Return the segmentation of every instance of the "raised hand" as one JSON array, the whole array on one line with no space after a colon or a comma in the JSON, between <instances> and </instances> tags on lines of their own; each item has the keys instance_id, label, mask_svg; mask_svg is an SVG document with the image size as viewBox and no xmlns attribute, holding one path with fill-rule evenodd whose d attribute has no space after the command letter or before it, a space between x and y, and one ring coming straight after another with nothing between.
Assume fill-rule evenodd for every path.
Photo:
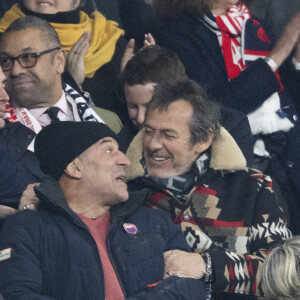
<instances>
[{"instance_id":1,"label":"raised hand","mask_svg":"<svg viewBox=\"0 0 300 300\"><path fill-rule=\"evenodd\" d=\"M131 38L127 44L123 57L121 63L121 73L122 73L128 61L136 54L134 54L135 44L135 40ZM153 37L150 33L146 34L145 35L144 44L143 48L156 45L155 44L155 41Z\"/></svg>"},{"instance_id":2,"label":"raised hand","mask_svg":"<svg viewBox=\"0 0 300 300\"><path fill-rule=\"evenodd\" d=\"M84 81L84 75L85 71L84 58L88 51L90 43L89 44L90 38L90 31L85 31L81 36L72 48L68 53L67 56L66 69L72 76L76 82L79 86L81 88Z\"/></svg>"},{"instance_id":3,"label":"raised hand","mask_svg":"<svg viewBox=\"0 0 300 300\"><path fill-rule=\"evenodd\" d=\"M122 73L127 63L134 55L135 41L134 39L130 39L128 43L127 44L124 54L122 58L120 69L121 69L121 73Z\"/></svg>"},{"instance_id":4,"label":"raised hand","mask_svg":"<svg viewBox=\"0 0 300 300\"><path fill-rule=\"evenodd\" d=\"M155 40L151 34L152 33L147 33L149 34L145 34L144 44L144 48L149 46L153 46L157 44L156 43Z\"/></svg>"}]
</instances>

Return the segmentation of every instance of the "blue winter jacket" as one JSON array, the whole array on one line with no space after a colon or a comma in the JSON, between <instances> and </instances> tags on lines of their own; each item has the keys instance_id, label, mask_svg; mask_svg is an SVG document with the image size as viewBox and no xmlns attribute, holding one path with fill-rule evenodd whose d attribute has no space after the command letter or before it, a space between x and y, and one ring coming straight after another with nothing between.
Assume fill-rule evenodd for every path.
<instances>
[{"instance_id":1,"label":"blue winter jacket","mask_svg":"<svg viewBox=\"0 0 300 300\"><path fill-rule=\"evenodd\" d=\"M0 234L0 292L6 300L15 299L61 299L65 300L100 299L105 299L104 277L97 246L85 224L81 220L69 207L57 182L53 179L49 178L36 188L36 192L41 201L41 209L37 212L23 211L6 221ZM204 299L202 281L183 278L172 276L163 281L164 269L164 261L163 252L174 249L190 251L183 234L166 214L141 205L149 195L143 191L131 195L128 201L111 209L111 224L107 237L107 248L114 269L126 299L189 299ZM138 230L137 234L128 234L123 227L124 222L136 225ZM154 287L149 287L157 283Z\"/></svg>"}]
</instances>

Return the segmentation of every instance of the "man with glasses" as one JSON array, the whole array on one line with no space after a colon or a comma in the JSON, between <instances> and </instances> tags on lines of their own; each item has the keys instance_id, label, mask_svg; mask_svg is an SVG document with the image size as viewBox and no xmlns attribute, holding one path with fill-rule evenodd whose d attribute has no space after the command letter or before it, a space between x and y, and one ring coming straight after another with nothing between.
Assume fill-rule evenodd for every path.
<instances>
[{"instance_id":1,"label":"man with glasses","mask_svg":"<svg viewBox=\"0 0 300 300\"><path fill-rule=\"evenodd\" d=\"M8 216L5 212L7 207L18 209L28 208L33 209L32 199L24 198L18 203L27 184L38 182L43 175L33 152L33 141L36 135L42 128L54 122L61 121L87 121L106 122L113 130L118 131L118 126L110 126L119 124L119 119L111 112L100 109L94 110L88 102L72 88L62 82L61 75L64 71L65 59L65 54L60 46L60 42L55 30L45 21L36 17L24 17L15 21L1 37L0 48L0 66L5 74L1 78L10 97L10 105L6 92L3 87L6 96L2 102L0 112L5 112L5 128L0 131L0 136L9 141L7 155L1 156L0 163L9 162L9 157L13 157L15 163L13 167L7 168L6 176L0 178L0 205L5 205L5 211L0 209L0 219ZM18 180L16 164L21 164L26 175L21 184ZM32 195L33 185L28 188ZM96 113L101 112L101 117Z\"/></svg>"},{"instance_id":2,"label":"man with glasses","mask_svg":"<svg viewBox=\"0 0 300 300\"><path fill-rule=\"evenodd\" d=\"M15 61L16 59L21 66L21 67L26 68L32 68L36 65L37 61L37 59L43 55L50 53L56 50L60 50L60 47L54 47L56 48L49 49L41 52L33 53L27 53L19 55L16 57L5 56L1 57L0 58L2 69L7 72L12 70Z\"/></svg>"},{"instance_id":3,"label":"man with glasses","mask_svg":"<svg viewBox=\"0 0 300 300\"><path fill-rule=\"evenodd\" d=\"M115 131L120 130L120 123L115 114L108 111L99 109L96 113L86 99L76 92L73 88L66 84L62 83L61 75L64 71L66 58L64 50L62 50L58 35L52 26L46 21L36 17L30 16L26 16L18 19L9 26L1 38L0 49L0 64L7 78L7 90L10 96L12 109L7 110L7 119L12 122L19 121L36 132L40 131L42 127L58 121L87 121L108 122L112 119L114 120L108 124Z\"/></svg>"}]
</instances>

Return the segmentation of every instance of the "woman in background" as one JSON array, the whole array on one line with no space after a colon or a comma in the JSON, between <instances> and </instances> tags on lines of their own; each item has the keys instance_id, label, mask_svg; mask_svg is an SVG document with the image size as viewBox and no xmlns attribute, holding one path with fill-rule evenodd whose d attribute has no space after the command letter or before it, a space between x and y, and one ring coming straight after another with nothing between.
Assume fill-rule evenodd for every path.
<instances>
[{"instance_id":1,"label":"woman in background","mask_svg":"<svg viewBox=\"0 0 300 300\"><path fill-rule=\"evenodd\" d=\"M261 282L265 295L268 300L289 300L300 299L300 236L295 236L274 248L271 252L265 259L262 269L262 275Z\"/></svg>"}]
</instances>

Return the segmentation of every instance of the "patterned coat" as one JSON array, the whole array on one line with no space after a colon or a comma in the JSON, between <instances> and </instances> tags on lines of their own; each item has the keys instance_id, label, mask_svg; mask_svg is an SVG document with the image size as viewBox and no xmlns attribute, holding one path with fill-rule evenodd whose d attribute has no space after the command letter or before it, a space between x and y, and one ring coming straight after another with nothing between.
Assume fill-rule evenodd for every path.
<instances>
[{"instance_id":1,"label":"patterned coat","mask_svg":"<svg viewBox=\"0 0 300 300\"><path fill-rule=\"evenodd\" d=\"M190 197L185 203L178 201L176 197L146 177L140 176L142 169L139 163L141 156L141 148L139 148L140 154L138 154L137 145L140 141L141 135L137 135L127 154L132 161L132 165L129 170L130 186L133 190L147 186L154 191L148 205L167 211L172 217L175 223L179 224L191 248L196 252L208 251L212 259L213 277L213 290L250 295L261 295L262 291L259 285L262 264L271 247L274 244L283 240L291 235L287 228L284 213L279 206L276 196L272 189L272 180L257 170L245 168L245 160L241 152L232 138L223 128L220 137L215 140L211 147L211 154L210 167L205 175L201 176Z\"/></svg>"}]
</instances>

